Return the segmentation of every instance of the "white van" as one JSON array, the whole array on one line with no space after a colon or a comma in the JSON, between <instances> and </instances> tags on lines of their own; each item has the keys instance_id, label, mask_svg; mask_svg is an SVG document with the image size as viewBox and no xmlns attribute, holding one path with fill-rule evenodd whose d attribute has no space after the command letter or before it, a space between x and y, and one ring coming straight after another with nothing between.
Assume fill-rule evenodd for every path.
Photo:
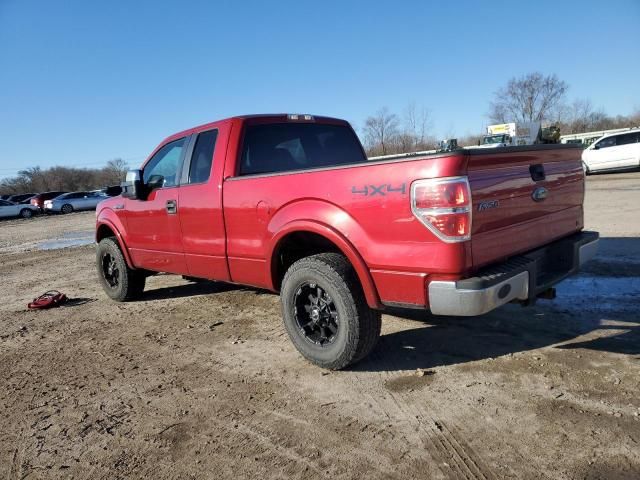
<instances>
[{"instance_id":1,"label":"white van","mask_svg":"<svg viewBox=\"0 0 640 480\"><path fill-rule=\"evenodd\" d=\"M640 129L635 129L622 133L611 134L604 136L584 150L582 154L582 159L586 173L604 170L623 169L636 167L640 167Z\"/></svg>"}]
</instances>

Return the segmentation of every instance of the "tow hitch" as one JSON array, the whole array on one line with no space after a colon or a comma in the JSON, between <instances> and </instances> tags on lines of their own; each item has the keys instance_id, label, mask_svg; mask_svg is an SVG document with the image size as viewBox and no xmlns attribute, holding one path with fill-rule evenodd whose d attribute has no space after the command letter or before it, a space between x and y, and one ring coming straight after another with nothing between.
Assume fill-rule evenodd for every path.
<instances>
[{"instance_id":1,"label":"tow hitch","mask_svg":"<svg viewBox=\"0 0 640 480\"><path fill-rule=\"evenodd\" d=\"M556 289L557 288L551 287L547 289L538 294L537 297L538 298L549 300L552 300L556 298Z\"/></svg>"}]
</instances>

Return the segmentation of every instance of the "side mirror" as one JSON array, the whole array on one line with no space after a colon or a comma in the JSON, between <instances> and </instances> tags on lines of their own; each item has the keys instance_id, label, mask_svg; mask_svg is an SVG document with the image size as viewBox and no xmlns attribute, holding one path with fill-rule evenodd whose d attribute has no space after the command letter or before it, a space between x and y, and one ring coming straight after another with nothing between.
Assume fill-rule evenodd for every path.
<instances>
[{"instance_id":1,"label":"side mirror","mask_svg":"<svg viewBox=\"0 0 640 480\"><path fill-rule=\"evenodd\" d=\"M160 175L152 175L149 179L146 185L147 191L151 192L154 189L158 188L162 188L164 185L165 180L164 176Z\"/></svg>"},{"instance_id":2,"label":"side mirror","mask_svg":"<svg viewBox=\"0 0 640 480\"><path fill-rule=\"evenodd\" d=\"M600 149L600 146L596 144L596 145L593 146L593 149L596 150Z\"/></svg>"},{"instance_id":3,"label":"side mirror","mask_svg":"<svg viewBox=\"0 0 640 480\"><path fill-rule=\"evenodd\" d=\"M123 197L131 199L144 200L145 197L144 192L144 185L142 179L142 170L129 170L126 175L125 181L121 184Z\"/></svg>"}]
</instances>

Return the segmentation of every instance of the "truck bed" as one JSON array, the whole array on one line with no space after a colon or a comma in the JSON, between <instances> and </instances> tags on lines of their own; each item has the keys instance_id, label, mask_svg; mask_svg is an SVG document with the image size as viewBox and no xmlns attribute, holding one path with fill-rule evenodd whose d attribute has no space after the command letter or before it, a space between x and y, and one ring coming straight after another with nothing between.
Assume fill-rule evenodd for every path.
<instances>
[{"instance_id":1,"label":"truck bed","mask_svg":"<svg viewBox=\"0 0 640 480\"><path fill-rule=\"evenodd\" d=\"M583 178L578 147L560 145L541 145L487 150L469 149L450 152L394 156L357 164L272 174L249 175L227 179L223 189L229 272L235 282L269 286L271 279L265 278L264 264L269 261L272 236L290 222L313 218L344 236L367 264L381 296L389 304L427 305L425 286L432 279L460 279L491 263L542 245L582 229ZM413 215L410 204L410 187L413 180L469 175L473 205L471 242L445 243L432 233ZM546 176L544 181L536 182L530 176L529 165L543 165ZM545 201L535 203L530 196L540 185L551 192ZM495 207L478 211L481 202L498 201Z\"/></svg>"}]
</instances>

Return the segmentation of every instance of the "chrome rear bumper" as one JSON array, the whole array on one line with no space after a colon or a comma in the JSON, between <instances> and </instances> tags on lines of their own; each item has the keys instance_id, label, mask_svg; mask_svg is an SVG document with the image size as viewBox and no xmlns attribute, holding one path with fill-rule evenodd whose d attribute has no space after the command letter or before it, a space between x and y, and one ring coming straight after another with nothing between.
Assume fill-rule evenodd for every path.
<instances>
[{"instance_id":1,"label":"chrome rear bumper","mask_svg":"<svg viewBox=\"0 0 640 480\"><path fill-rule=\"evenodd\" d=\"M481 272L476 277L455 281L431 281L428 288L429 302L431 313L438 315L463 316L472 316L484 314L506 303L517 300L534 302L538 295L567 277L577 272L581 266L596 255L599 237L597 232L581 232L541 248L513 258L501 265L494 265Z\"/></svg>"}]
</instances>

